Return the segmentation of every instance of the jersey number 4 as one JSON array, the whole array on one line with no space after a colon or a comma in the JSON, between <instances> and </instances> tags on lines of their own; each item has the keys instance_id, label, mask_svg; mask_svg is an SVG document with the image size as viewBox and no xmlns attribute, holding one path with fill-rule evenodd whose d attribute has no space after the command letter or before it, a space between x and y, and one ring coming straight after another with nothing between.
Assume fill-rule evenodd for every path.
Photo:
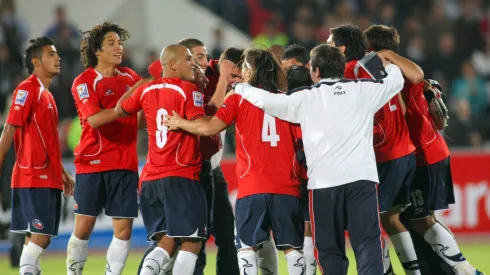
<instances>
[{"instance_id":1,"label":"jersey number 4","mask_svg":"<svg viewBox=\"0 0 490 275\"><path fill-rule=\"evenodd\" d=\"M276 119L268 114L264 112L264 117L262 129L262 142L270 142L270 146L273 147L277 147L277 144L279 140L280 142L280 137L277 133L276 128Z\"/></svg>"},{"instance_id":2,"label":"jersey number 4","mask_svg":"<svg viewBox=\"0 0 490 275\"><path fill-rule=\"evenodd\" d=\"M158 148L163 148L165 145L167 141L167 134L168 128L163 124L165 117L169 113L164 109L162 108L157 111L156 122L157 126L156 137L156 143Z\"/></svg>"}]
</instances>

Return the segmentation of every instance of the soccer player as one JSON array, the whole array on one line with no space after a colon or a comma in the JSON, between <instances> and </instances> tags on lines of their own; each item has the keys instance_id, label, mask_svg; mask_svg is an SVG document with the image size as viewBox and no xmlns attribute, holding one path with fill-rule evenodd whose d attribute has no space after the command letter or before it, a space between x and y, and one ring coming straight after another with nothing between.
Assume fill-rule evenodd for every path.
<instances>
[{"instance_id":1,"label":"soccer player","mask_svg":"<svg viewBox=\"0 0 490 275\"><path fill-rule=\"evenodd\" d=\"M198 137L184 132L169 132L163 124L164 116L170 112L176 111L188 119L201 119L204 114L203 94L198 91L196 86L188 81L194 81L194 68L195 64L189 50L181 45L170 45L163 50L161 56L161 62L163 69L162 77L140 87L133 93L129 92L120 100L116 108L116 115L121 116L133 114L143 110L146 120L149 138L149 149L142 179L140 200L141 210L149 240L158 241L158 246L146 256L140 275L156 275L167 272L166 267L174 253L177 240L181 245L172 272L181 275L190 275L194 272L196 261L202 245L202 241L206 238L207 204L204 190L199 181L199 175L201 168L201 160Z\"/></svg>"},{"instance_id":2,"label":"soccer player","mask_svg":"<svg viewBox=\"0 0 490 275\"><path fill-rule=\"evenodd\" d=\"M182 45L188 48L190 51L194 60L198 66L199 66L204 70L208 69L209 63L208 56L209 56L205 45L201 40L194 38L186 38L179 41L178 44Z\"/></svg>"},{"instance_id":3,"label":"soccer player","mask_svg":"<svg viewBox=\"0 0 490 275\"><path fill-rule=\"evenodd\" d=\"M277 44L274 44L270 46L268 50L278 61L280 61L283 54L285 50L285 47L281 45Z\"/></svg>"},{"instance_id":4,"label":"soccer player","mask_svg":"<svg viewBox=\"0 0 490 275\"><path fill-rule=\"evenodd\" d=\"M309 65L310 59L309 52L302 46L295 44L288 46L281 57L281 63L282 67L286 70L292 66L294 65L299 66L304 66L308 68L309 70L310 66L310 63Z\"/></svg>"},{"instance_id":5,"label":"soccer player","mask_svg":"<svg viewBox=\"0 0 490 275\"><path fill-rule=\"evenodd\" d=\"M347 228L356 257L358 274L383 274L381 239L376 188L378 179L372 142L372 129L374 113L399 92L403 85L403 78L398 67L383 60L388 74L387 78L381 81L366 79L360 80L343 80L345 65L345 57L339 49L326 45L321 45L314 48L311 53L311 79L318 84L308 88L303 88L289 96L282 94L275 94L243 84L238 84L235 88L235 92L251 103L273 116L294 123L300 123L303 136L303 143L308 166L308 183L311 226L317 261L323 274L345 274L349 265L345 253L344 229Z\"/></svg>"},{"instance_id":6,"label":"soccer player","mask_svg":"<svg viewBox=\"0 0 490 275\"><path fill-rule=\"evenodd\" d=\"M426 242L430 244L435 252L454 270L455 274L482 274L469 263L462 254L452 234L434 219L434 211L448 209L448 205L454 202L453 186L450 167L450 152L444 139L438 131L443 129L443 123L436 123L430 114L427 94L435 96L441 91L432 91L432 89L439 89L428 82L417 79L418 82L405 81L405 85L402 93L407 110L406 117L411 139L417 147L415 156L417 165L411 193L411 204L406 214L414 231L424 238ZM383 51L378 54L388 60L400 66L406 78L410 78L410 65L413 71L416 64L396 54L399 44L399 36L396 29L382 25L375 25L368 28L365 32L368 42L369 48L375 51Z\"/></svg>"},{"instance_id":7,"label":"soccer player","mask_svg":"<svg viewBox=\"0 0 490 275\"><path fill-rule=\"evenodd\" d=\"M20 260L20 275L41 274L40 257L49 245L52 237L57 236L60 219L62 199L61 195L62 191L66 197L73 194L74 180L62 166L60 146L58 135L58 113L55 101L48 89L54 77L60 74L60 58L52 40L45 36L30 40L25 52L25 65L30 76L15 89L12 102L0 141L0 171L6 155L14 139L16 159L12 175L12 207L11 232L26 234L25 245Z\"/></svg>"},{"instance_id":8,"label":"soccer player","mask_svg":"<svg viewBox=\"0 0 490 275\"><path fill-rule=\"evenodd\" d=\"M129 33L118 25L106 22L86 32L81 45L82 61L86 69L73 82L72 93L82 126L82 134L80 142L75 151L76 182L74 198L75 226L67 247L67 266L68 274L78 274L82 272L88 253L88 242L98 216L104 207L105 214L113 218L114 235L107 252L106 274L121 274L129 251L133 220L137 215L138 162L136 149L137 123L137 115L118 119L113 110L120 98L141 79L132 69L118 66L122 62L123 50L123 41L129 38Z\"/></svg>"},{"instance_id":9,"label":"soccer player","mask_svg":"<svg viewBox=\"0 0 490 275\"><path fill-rule=\"evenodd\" d=\"M237 149L237 176L239 181L237 200L235 210L237 233L237 243L240 274L258 274L258 262L256 251L260 246L270 238L269 229L273 231L276 246L285 252L289 274L304 274L305 264L301 249L303 241L303 221L302 210L299 198L299 181L294 170L295 154L293 143L293 125L274 118L246 102L239 95L231 95L226 99L224 104L215 116L193 121L184 120L176 114L164 123L172 130L182 129L198 135L212 135L220 132L234 122L237 133L237 144L242 144ZM253 48L246 50L242 72L245 81L255 86L259 86L271 91L278 92L286 88L286 78L285 73L275 58L268 51Z\"/></svg>"},{"instance_id":10,"label":"soccer player","mask_svg":"<svg viewBox=\"0 0 490 275\"><path fill-rule=\"evenodd\" d=\"M404 269L407 274L420 274L417 258L410 234L400 220L400 214L410 203L410 187L415 170L415 158L413 153L415 149L411 141L398 95L396 95L376 113L374 119L374 132L373 141L379 177L378 195L381 221L383 228L390 237ZM344 75L346 79L372 78L363 68L359 68L358 63L368 50L366 36L359 28L352 25L344 25L339 27L331 29L331 34L327 43L340 49L345 53L347 61ZM423 79L423 74L419 67L415 66L410 79L416 82ZM389 274L392 268L386 261L385 272ZM386 244L383 249L387 249Z\"/></svg>"}]
</instances>

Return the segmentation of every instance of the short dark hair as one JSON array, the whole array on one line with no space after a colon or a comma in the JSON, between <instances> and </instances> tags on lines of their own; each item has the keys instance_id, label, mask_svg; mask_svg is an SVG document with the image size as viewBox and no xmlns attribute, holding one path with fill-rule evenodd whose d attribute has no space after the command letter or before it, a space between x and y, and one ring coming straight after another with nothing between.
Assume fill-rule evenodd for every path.
<instances>
[{"instance_id":1,"label":"short dark hair","mask_svg":"<svg viewBox=\"0 0 490 275\"><path fill-rule=\"evenodd\" d=\"M310 55L311 59L311 67L313 71L320 70L320 78L343 78L344 74L346 59L345 55L338 48L330 46L326 44L322 44L313 48Z\"/></svg>"},{"instance_id":2,"label":"short dark hair","mask_svg":"<svg viewBox=\"0 0 490 275\"><path fill-rule=\"evenodd\" d=\"M46 46L49 46L54 45L54 41L48 37L44 36L43 37L39 37L29 40L29 42L25 50L25 57L24 64L27 69L28 73L31 74L34 70L34 65L32 62L32 58L41 58L42 52L42 48Z\"/></svg>"},{"instance_id":3,"label":"short dark hair","mask_svg":"<svg viewBox=\"0 0 490 275\"><path fill-rule=\"evenodd\" d=\"M330 32L333 36L333 41L336 47L344 46L346 47L345 54L347 61L358 60L364 57L367 51L367 39L365 34L356 26L348 24L349 25L344 25L334 28L330 29Z\"/></svg>"},{"instance_id":4,"label":"short dark hair","mask_svg":"<svg viewBox=\"0 0 490 275\"><path fill-rule=\"evenodd\" d=\"M313 81L312 81L309 69L303 66L292 65L286 72L287 75L288 91L301 87L313 85Z\"/></svg>"},{"instance_id":5,"label":"short dark hair","mask_svg":"<svg viewBox=\"0 0 490 275\"><path fill-rule=\"evenodd\" d=\"M288 46L285 50L281 58L281 60L285 60L294 59L299 62L306 66L310 59L308 50L304 47L297 44L293 44L293 45Z\"/></svg>"},{"instance_id":6,"label":"short dark hair","mask_svg":"<svg viewBox=\"0 0 490 275\"><path fill-rule=\"evenodd\" d=\"M396 29L392 27L389 27L385 25L373 25L364 31L367 38L368 44L369 49L375 51L386 50L390 50L398 53L400 41L400 37Z\"/></svg>"},{"instance_id":7,"label":"short dark hair","mask_svg":"<svg viewBox=\"0 0 490 275\"><path fill-rule=\"evenodd\" d=\"M203 42L201 40L194 38L184 38L177 43L181 45L182 45L189 49L189 51L192 51L192 48L200 46L205 46Z\"/></svg>"},{"instance_id":8,"label":"short dark hair","mask_svg":"<svg viewBox=\"0 0 490 275\"><path fill-rule=\"evenodd\" d=\"M125 29L116 24L105 22L103 24L97 25L90 30L83 32L84 37L81 43L81 61L85 68L95 67L98 63L96 52L102 49L102 46L105 35L110 32L114 32L118 34L122 42L130 38L129 32Z\"/></svg>"},{"instance_id":9,"label":"short dark hair","mask_svg":"<svg viewBox=\"0 0 490 275\"><path fill-rule=\"evenodd\" d=\"M266 49L262 49L255 46L252 46L245 51L243 65L252 72L249 81L252 86L261 88L268 91L273 92L285 91L287 88L287 78L284 70L279 63L279 61Z\"/></svg>"},{"instance_id":10,"label":"short dark hair","mask_svg":"<svg viewBox=\"0 0 490 275\"><path fill-rule=\"evenodd\" d=\"M222 62L222 60L228 60L234 63L236 66L241 67L244 59L244 50L239 48L229 47L221 54L218 63Z\"/></svg>"}]
</instances>

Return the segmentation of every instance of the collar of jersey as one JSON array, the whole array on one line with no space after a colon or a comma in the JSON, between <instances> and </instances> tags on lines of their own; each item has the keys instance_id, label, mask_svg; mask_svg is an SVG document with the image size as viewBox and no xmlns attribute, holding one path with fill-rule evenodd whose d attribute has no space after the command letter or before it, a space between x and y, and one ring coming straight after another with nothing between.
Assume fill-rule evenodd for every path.
<instances>
[{"instance_id":1,"label":"collar of jersey","mask_svg":"<svg viewBox=\"0 0 490 275\"><path fill-rule=\"evenodd\" d=\"M323 78L325 79L321 79L320 82L327 82L331 83L332 82L336 82L342 79L338 78Z\"/></svg>"}]
</instances>

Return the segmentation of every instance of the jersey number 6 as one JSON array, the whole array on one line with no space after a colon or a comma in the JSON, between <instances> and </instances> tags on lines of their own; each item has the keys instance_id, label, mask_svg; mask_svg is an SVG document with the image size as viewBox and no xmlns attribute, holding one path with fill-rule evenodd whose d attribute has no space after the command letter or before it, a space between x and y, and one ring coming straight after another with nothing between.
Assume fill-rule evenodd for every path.
<instances>
[{"instance_id":1,"label":"jersey number 6","mask_svg":"<svg viewBox=\"0 0 490 275\"><path fill-rule=\"evenodd\" d=\"M167 141L167 134L168 128L163 124L165 117L168 113L165 109L161 108L157 111L156 122L157 126L156 137L156 143L158 148L163 148L165 145Z\"/></svg>"},{"instance_id":2,"label":"jersey number 6","mask_svg":"<svg viewBox=\"0 0 490 275\"><path fill-rule=\"evenodd\" d=\"M270 146L273 147L277 147L277 142L280 141L280 137L281 136L277 135L276 128L275 118L266 113L264 113L264 117L262 129L262 142L270 142Z\"/></svg>"}]
</instances>

